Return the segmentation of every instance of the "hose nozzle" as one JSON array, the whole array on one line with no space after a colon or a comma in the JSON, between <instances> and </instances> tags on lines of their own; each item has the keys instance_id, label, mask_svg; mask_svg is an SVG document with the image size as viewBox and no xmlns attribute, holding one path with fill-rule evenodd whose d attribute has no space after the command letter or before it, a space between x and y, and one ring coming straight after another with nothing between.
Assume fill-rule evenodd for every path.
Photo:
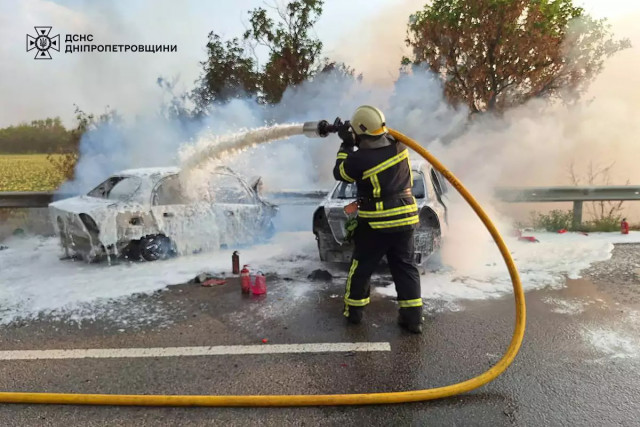
<instances>
[{"instance_id":1,"label":"hose nozzle","mask_svg":"<svg viewBox=\"0 0 640 427\"><path fill-rule=\"evenodd\" d=\"M305 122L303 125L303 135L304 135L310 138L322 138L327 137L330 133L334 133L338 130L336 126L332 125L326 120L317 121Z\"/></svg>"}]
</instances>

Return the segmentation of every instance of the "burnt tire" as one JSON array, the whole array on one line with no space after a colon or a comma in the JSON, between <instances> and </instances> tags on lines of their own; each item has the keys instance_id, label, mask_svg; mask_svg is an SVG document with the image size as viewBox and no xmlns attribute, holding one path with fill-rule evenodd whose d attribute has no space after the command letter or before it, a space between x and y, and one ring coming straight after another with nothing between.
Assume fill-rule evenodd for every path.
<instances>
[{"instance_id":1,"label":"burnt tire","mask_svg":"<svg viewBox=\"0 0 640 427\"><path fill-rule=\"evenodd\" d=\"M147 261L154 261L167 259L174 255L171 240L167 237L163 235L157 235L153 236L149 236L141 239L138 249L141 257Z\"/></svg>"}]
</instances>

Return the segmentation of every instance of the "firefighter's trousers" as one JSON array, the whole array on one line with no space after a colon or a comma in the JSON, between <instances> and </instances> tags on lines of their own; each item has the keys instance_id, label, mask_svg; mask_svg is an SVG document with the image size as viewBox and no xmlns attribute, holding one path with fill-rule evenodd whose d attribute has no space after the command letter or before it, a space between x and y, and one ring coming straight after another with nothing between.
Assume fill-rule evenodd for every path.
<instances>
[{"instance_id":1,"label":"firefighter's trousers","mask_svg":"<svg viewBox=\"0 0 640 427\"><path fill-rule=\"evenodd\" d=\"M370 289L369 279L384 255L386 255L390 271L394 281L397 293L400 316L404 322L411 324L421 323L422 315L422 303L419 272L414 262L414 230L394 232L381 232L373 230L365 223L360 222L355 230L354 239L355 246L346 286L345 295L345 308L344 315L348 317L350 310L361 310L369 303Z\"/></svg>"}]
</instances>

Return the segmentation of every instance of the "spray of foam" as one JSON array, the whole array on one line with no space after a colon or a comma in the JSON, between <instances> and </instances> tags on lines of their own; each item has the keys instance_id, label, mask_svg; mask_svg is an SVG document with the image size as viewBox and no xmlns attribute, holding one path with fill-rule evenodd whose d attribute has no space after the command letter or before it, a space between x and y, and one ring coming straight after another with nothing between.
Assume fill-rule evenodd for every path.
<instances>
[{"instance_id":1,"label":"spray of foam","mask_svg":"<svg viewBox=\"0 0 640 427\"><path fill-rule=\"evenodd\" d=\"M96 170L101 172L100 180L121 166L134 167L182 162L194 177L187 181L193 183L198 170L205 174L212 164L223 162L244 176L261 175L264 183L272 188L327 189L333 182L331 170L339 142L335 136L313 142L295 134L287 141L270 145L239 142L244 136L232 134L239 129L253 129L268 123L298 123L309 120L331 119L337 115L347 119L358 105L369 104L380 106L386 114L388 124L422 143L458 176L498 224L500 231L508 232L513 219L500 216L492 198L494 186L569 185L568 169L573 160L582 175L590 160L606 164L616 161L611 184L623 184L628 179L633 183L640 182L640 171L635 164L636 138L640 130L636 116L640 106L638 92L637 47L620 53L607 62L605 70L595 82L586 102L571 106L550 106L539 101L534 101L508 112L501 117L486 116L467 123L467 109L450 106L445 100L438 77L424 70L402 77L391 88L367 85L337 74L323 76L286 91L279 105L264 108L251 100L239 100L213 107L209 116L202 125L208 129L205 137L198 136L199 128L189 132L152 132L172 126L150 119L139 129L148 128L150 133L141 132L115 145L107 132L83 139L81 159L77 169L79 183L97 184ZM449 230L445 237L444 261L454 267L469 267L478 262L487 251L495 251L489 235L472 211L455 193L449 199ZM157 149L149 150L150 141L155 144L157 134L162 142L167 134L173 137ZM195 145L177 156L180 147L189 141L198 141ZM215 156L197 155L199 144ZM246 147L241 156L234 156L238 142ZM231 135L231 139L224 150L217 146ZM630 19L630 24L619 28L628 30L638 20ZM634 38L632 33L625 31L619 35ZM534 209L543 210L546 205L535 205ZM151 165L150 150L155 156Z\"/></svg>"},{"instance_id":2,"label":"spray of foam","mask_svg":"<svg viewBox=\"0 0 640 427\"><path fill-rule=\"evenodd\" d=\"M211 186L211 178L215 169L228 157L237 155L242 152L261 144L285 139L302 133L302 124L287 124L270 126L232 134L219 136L211 134L202 135L195 144L184 147L180 152L181 164L181 183L188 197L195 198L208 198L209 194L208 190Z\"/></svg>"},{"instance_id":3,"label":"spray of foam","mask_svg":"<svg viewBox=\"0 0 640 427\"><path fill-rule=\"evenodd\" d=\"M228 155L233 155L262 143L286 139L292 136L302 134L302 124L288 124L286 125L278 125L251 130L223 136L218 136L211 134L203 136L197 141L195 145L186 147L180 152L182 169L187 170L194 168L200 167L208 161L218 159Z\"/></svg>"}]
</instances>

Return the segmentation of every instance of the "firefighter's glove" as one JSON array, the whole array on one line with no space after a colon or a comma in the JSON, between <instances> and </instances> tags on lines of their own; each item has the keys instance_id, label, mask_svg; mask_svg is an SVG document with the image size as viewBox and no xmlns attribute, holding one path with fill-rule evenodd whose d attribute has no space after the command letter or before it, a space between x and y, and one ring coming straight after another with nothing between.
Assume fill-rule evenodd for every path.
<instances>
[{"instance_id":1,"label":"firefighter's glove","mask_svg":"<svg viewBox=\"0 0 640 427\"><path fill-rule=\"evenodd\" d=\"M345 224L345 235L344 242L346 243L350 243L353 239L355 232L356 229L358 225L358 221L356 217L352 218L349 218Z\"/></svg>"},{"instance_id":2,"label":"firefighter's glove","mask_svg":"<svg viewBox=\"0 0 640 427\"><path fill-rule=\"evenodd\" d=\"M340 139L343 141L342 146L346 148L348 152L349 151L353 151L353 147L355 147L355 139L352 131L351 130L350 121L343 122L338 116L335 121L333 126L337 129L337 133Z\"/></svg>"}]
</instances>

